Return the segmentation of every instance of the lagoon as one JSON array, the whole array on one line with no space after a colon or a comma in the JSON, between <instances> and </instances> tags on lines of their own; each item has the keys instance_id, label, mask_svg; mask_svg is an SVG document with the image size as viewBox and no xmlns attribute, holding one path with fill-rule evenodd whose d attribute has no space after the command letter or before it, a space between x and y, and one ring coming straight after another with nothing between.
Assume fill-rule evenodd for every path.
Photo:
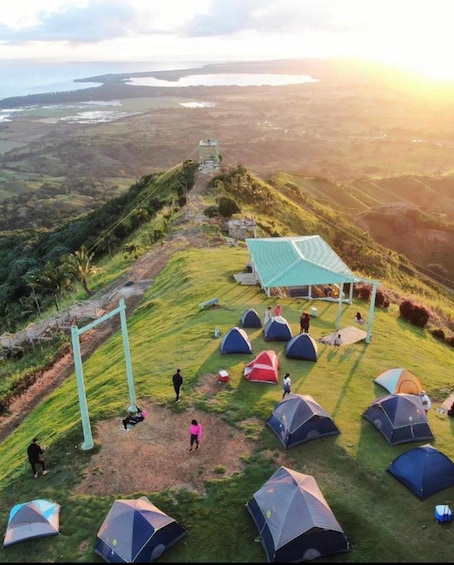
<instances>
[{"instance_id":1,"label":"lagoon","mask_svg":"<svg viewBox=\"0 0 454 565\"><path fill-rule=\"evenodd\" d=\"M127 84L134 86L167 87L213 86L281 86L285 85L318 82L318 79L314 79L309 75L248 73L217 73L215 74L198 74L183 76L175 80L165 80L152 77L133 77L127 80Z\"/></svg>"}]
</instances>

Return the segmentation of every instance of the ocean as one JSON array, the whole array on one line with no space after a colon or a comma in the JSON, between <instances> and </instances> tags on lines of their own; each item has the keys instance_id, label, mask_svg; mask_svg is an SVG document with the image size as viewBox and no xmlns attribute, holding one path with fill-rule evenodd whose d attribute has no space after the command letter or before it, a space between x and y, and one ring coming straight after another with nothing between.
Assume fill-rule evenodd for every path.
<instances>
[{"instance_id":1,"label":"ocean","mask_svg":"<svg viewBox=\"0 0 454 565\"><path fill-rule=\"evenodd\" d=\"M54 62L39 62L31 60L19 61L15 60L0 61L0 100L5 98L52 92L70 91L88 88L92 86L98 86L98 83L77 83L73 80L108 74L115 74L164 70L199 68L210 62L97 62L72 62L68 63Z\"/></svg>"}]
</instances>

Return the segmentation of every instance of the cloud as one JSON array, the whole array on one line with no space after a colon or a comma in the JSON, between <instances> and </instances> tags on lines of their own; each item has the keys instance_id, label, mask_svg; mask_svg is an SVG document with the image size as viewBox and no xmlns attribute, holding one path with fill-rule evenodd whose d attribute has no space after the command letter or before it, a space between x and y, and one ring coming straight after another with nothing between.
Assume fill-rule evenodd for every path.
<instances>
[{"instance_id":1,"label":"cloud","mask_svg":"<svg viewBox=\"0 0 454 565\"><path fill-rule=\"evenodd\" d=\"M42 10L36 13L34 25L18 29L3 27L0 31L0 39L16 43L43 41L66 41L72 43L94 43L110 39L132 35L140 28L142 11L137 7L133 1L115 0L96 0L85 6L64 6L55 11L46 11Z\"/></svg>"},{"instance_id":2,"label":"cloud","mask_svg":"<svg viewBox=\"0 0 454 565\"><path fill-rule=\"evenodd\" d=\"M233 34L244 31L252 31L266 33L291 33L308 31L315 32L343 32L358 29L370 18L370 8L364 11L364 3L358 5L358 10L352 14L350 11L345 12L346 5L353 6L358 0L344 0L343 2L327 0L282 0L278 3L274 0L231 0L227 2L212 1L206 13L195 15L185 26L183 31L188 36L209 36Z\"/></svg>"}]
</instances>

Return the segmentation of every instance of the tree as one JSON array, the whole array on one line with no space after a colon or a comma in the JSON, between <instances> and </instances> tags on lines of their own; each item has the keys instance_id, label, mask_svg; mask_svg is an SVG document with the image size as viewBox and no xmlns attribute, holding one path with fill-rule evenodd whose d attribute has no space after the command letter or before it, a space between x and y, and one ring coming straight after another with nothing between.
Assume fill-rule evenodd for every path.
<instances>
[{"instance_id":1,"label":"tree","mask_svg":"<svg viewBox=\"0 0 454 565\"><path fill-rule=\"evenodd\" d=\"M49 260L46 264L43 270L30 275L28 279L28 282L32 289L38 289L45 293L48 293L53 295L57 311L59 311L58 297L62 295L66 291L71 290L71 282L69 274L62 265L59 267Z\"/></svg>"},{"instance_id":2,"label":"tree","mask_svg":"<svg viewBox=\"0 0 454 565\"><path fill-rule=\"evenodd\" d=\"M63 268L66 272L79 281L80 281L84 289L89 296L93 292L89 289L87 280L89 276L99 273L101 270L92 263L94 252L89 252L84 245L80 249L69 255L65 259L63 263Z\"/></svg>"}]
</instances>

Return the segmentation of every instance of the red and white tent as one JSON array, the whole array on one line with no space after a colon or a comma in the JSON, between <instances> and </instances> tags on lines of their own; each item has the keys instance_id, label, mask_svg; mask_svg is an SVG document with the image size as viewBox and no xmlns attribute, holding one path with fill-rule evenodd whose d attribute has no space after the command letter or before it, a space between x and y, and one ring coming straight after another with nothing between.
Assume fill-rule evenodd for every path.
<instances>
[{"instance_id":1,"label":"red and white tent","mask_svg":"<svg viewBox=\"0 0 454 565\"><path fill-rule=\"evenodd\" d=\"M254 360L247 364L244 370L244 377L250 381L271 383L276 385L279 381L278 371L279 363L279 358L273 350L266 350L259 353Z\"/></svg>"}]
</instances>

